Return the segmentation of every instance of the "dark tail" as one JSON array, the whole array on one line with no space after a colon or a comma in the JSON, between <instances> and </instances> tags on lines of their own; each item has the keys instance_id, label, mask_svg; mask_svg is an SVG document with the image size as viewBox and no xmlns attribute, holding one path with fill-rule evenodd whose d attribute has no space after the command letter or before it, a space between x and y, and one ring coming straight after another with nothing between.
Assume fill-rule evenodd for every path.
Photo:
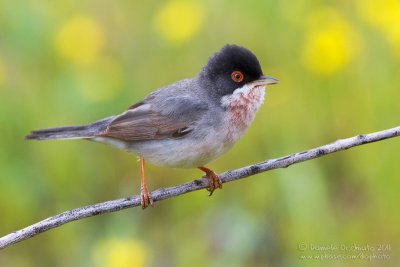
<instances>
[{"instance_id":1,"label":"dark tail","mask_svg":"<svg viewBox=\"0 0 400 267\"><path fill-rule=\"evenodd\" d=\"M100 132L106 129L109 124L114 118L116 116L113 116L97 121L91 124L80 126L67 126L52 128L45 129L35 130L25 137L26 140L38 140L61 139L75 139L90 138L94 136Z\"/></svg>"}]
</instances>

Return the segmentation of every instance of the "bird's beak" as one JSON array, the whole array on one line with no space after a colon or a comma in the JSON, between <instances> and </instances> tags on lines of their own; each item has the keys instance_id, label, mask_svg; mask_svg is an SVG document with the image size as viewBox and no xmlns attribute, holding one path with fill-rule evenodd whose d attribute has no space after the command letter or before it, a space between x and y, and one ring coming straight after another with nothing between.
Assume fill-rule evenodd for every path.
<instances>
[{"instance_id":1,"label":"bird's beak","mask_svg":"<svg viewBox=\"0 0 400 267\"><path fill-rule=\"evenodd\" d=\"M269 85L278 83L278 80L274 78L266 76L261 76L258 80L254 81L258 84L256 85Z\"/></svg>"}]
</instances>

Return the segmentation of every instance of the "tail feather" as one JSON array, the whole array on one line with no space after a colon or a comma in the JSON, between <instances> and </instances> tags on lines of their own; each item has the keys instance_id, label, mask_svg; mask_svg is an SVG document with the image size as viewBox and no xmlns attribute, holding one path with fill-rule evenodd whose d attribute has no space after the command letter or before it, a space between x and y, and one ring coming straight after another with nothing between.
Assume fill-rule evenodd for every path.
<instances>
[{"instance_id":1,"label":"tail feather","mask_svg":"<svg viewBox=\"0 0 400 267\"><path fill-rule=\"evenodd\" d=\"M24 138L27 140L39 140L60 139L78 139L89 138L93 137L98 133L106 129L109 124L114 118L116 116L112 116L107 118L97 121L91 124L79 126L67 126L36 130L33 131Z\"/></svg>"}]
</instances>

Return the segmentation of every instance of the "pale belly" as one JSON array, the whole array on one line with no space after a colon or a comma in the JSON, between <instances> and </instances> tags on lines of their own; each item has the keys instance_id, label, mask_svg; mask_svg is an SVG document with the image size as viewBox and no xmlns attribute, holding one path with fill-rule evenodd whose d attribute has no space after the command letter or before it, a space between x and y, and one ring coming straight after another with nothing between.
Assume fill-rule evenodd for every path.
<instances>
[{"instance_id":1,"label":"pale belly","mask_svg":"<svg viewBox=\"0 0 400 267\"><path fill-rule=\"evenodd\" d=\"M224 134L220 132L216 133L210 133L201 140L188 138L179 140L170 139L150 141L142 142L132 145L132 150L135 151L142 156L148 161L156 165L163 166L183 168L191 168L204 165L214 160L231 148L232 144L223 143L223 139Z\"/></svg>"},{"instance_id":2,"label":"pale belly","mask_svg":"<svg viewBox=\"0 0 400 267\"><path fill-rule=\"evenodd\" d=\"M225 137L228 136L227 127L219 127L215 129L212 128L202 134L202 138L190 136L180 139L173 139L151 140L135 142L128 142L106 137L97 137L92 139L95 141L108 144L129 152L133 152L141 156L147 161L155 165L182 168L192 168L204 165L214 160L227 151L233 146L234 142L228 142Z\"/></svg>"}]
</instances>

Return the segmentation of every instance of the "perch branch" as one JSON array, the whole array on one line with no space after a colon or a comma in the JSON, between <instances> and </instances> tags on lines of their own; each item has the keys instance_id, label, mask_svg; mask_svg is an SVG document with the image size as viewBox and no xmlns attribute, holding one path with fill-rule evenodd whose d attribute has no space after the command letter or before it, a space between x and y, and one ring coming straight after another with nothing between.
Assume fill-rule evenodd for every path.
<instances>
[{"instance_id":1,"label":"perch branch","mask_svg":"<svg viewBox=\"0 0 400 267\"><path fill-rule=\"evenodd\" d=\"M351 148L357 146L382 140L398 136L400 135L400 126L393 128L368 134L364 134L345 139L338 140L332 143L305 151L274 159L268 160L238 169L225 172L219 175L224 184L225 183L274 169L285 168L291 165L326 155L335 152ZM35 236L41 233L60 226L69 222L105 213L113 212L132 207L140 206L141 202L140 196L130 197L108 201L67 211L41 221L22 229L11 233L5 236L0 238L0 250L13 244ZM173 187L158 189L151 193L154 201L155 202L197 190L203 189L208 187L208 179L202 178Z\"/></svg>"}]
</instances>

